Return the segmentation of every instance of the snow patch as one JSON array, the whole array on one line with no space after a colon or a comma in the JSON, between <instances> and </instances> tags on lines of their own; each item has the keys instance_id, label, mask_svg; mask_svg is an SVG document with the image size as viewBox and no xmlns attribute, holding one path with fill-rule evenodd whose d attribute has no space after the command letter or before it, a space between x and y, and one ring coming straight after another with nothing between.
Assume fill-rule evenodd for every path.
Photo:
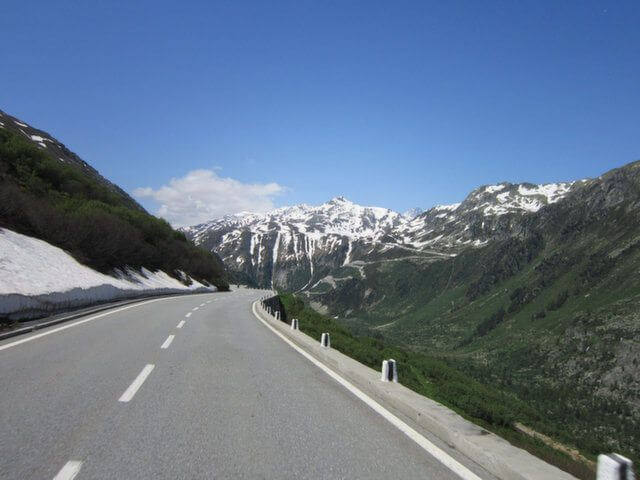
<instances>
[{"instance_id":1,"label":"snow patch","mask_svg":"<svg viewBox=\"0 0 640 480\"><path fill-rule=\"evenodd\" d=\"M546 197L548 203L554 203L564 197L570 189L574 182L565 183L538 185L531 188L521 185L517 188L520 195L529 196L538 195Z\"/></svg>"},{"instance_id":2,"label":"snow patch","mask_svg":"<svg viewBox=\"0 0 640 480\"><path fill-rule=\"evenodd\" d=\"M437 211L441 211L444 210L449 211L453 211L457 209L461 204L460 202L448 205L436 205L436 206L432 208Z\"/></svg>"},{"instance_id":3,"label":"snow patch","mask_svg":"<svg viewBox=\"0 0 640 480\"><path fill-rule=\"evenodd\" d=\"M344 266L350 263L353 246L353 243L350 239L348 242L348 248L347 253L344 260L343 265Z\"/></svg>"},{"instance_id":4,"label":"snow patch","mask_svg":"<svg viewBox=\"0 0 640 480\"><path fill-rule=\"evenodd\" d=\"M484 190L484 192L492 194L493 193L503 190L505 187L505 185L503 184L498 184L500 185L495 185L487 186Z\"/></svg>"},{"instance_id":5,"label":"snow patch","mask_svg":"<svg viewBox=\"0 0 640 480\"><path fill-rule=\"evenodd\" d=\"M278 253L281 235L280 232L278 232L273 250L272 265L271 287L273 290L274 286L274 279L276 266L278 257Z\"/></svg>"},{"instance_id":6,"label":"snow patch","mask_svg":"<svg viewBox=\"0 0 640 480\"><path fill-rule=\"evenodd\" d=\"M210 291L216 287L208 287L194 280L187 286L161 271L152 272L143 268L140 272L132 270L116 271L113 276L100 273L79 263L64 251L44 241L5 229L0 229L0 316L25 317L41 312L88 305L98 302L150 294L172 293L188 291Z\"/></svg>"}]
</instances>

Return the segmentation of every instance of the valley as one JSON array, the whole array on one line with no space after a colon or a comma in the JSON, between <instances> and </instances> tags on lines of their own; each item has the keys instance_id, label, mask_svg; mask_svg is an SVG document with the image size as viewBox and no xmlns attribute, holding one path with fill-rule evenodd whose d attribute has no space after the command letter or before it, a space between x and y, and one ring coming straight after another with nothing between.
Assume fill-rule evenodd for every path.
<instances>
[{"instance_id":1,"label":"valley","mask_svg":"<svg viewBox=\"0 0 640 480\"><path fill-rule=\"evenodd\" d=\"M362 207L338 197L318 207L296 206L261 215L240 214L186 229L184 233L198 244L217 252L225 261L231 277L241 282L295 293L314 309L333 318L356 335L378 338L409 350L435 356L485 384L509 393L547 415L556 429L542 432L586 452L617 450L637 459L640 436L640 377L638 372L640 316L640 161L603 174L599 178L549 185L501 184L476 188L461 204L433 208L413 218L384 209Z\"/></svg>"}]
</instances>

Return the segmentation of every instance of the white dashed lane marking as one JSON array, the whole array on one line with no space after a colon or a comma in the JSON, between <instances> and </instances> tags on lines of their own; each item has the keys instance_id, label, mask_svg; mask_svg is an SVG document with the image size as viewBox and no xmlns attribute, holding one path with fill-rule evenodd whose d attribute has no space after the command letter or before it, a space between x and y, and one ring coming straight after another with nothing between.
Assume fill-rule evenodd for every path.
<instances>
[{"instance_id":1,"label":"white dashed lane marking","mask_svg":"<svg viewBox=\"0 0 640 480\"><path fill-rule=\"evenodd\" d=\"M54 478L53 480L70 480L74 479L81 469L82 463L81 461L68 461L62 468Z\"/></svg>"},{"instance_id":2,"label":"white dashed lane marking","mask_svg":"<svg viewBox=\"0 0 640 480\"><path fill-rule=\"evenodd\" d=\"M167 349L171 344L175 337L175 335L169 335L163 344L162 343L161 349Z\"/></svg>"},{"instance_id":3,"label":"white dashed lane marking","mask_svg":"<svg viewBox=\"0 0 640 480\"><path fill-rule=\"evenodd\" d=\"M156 366L152 364L147 364L133 382L127 389L119 399L120 402L129 402L135 395L138 390L142 385Z\"/></svg>"}]
</instances>

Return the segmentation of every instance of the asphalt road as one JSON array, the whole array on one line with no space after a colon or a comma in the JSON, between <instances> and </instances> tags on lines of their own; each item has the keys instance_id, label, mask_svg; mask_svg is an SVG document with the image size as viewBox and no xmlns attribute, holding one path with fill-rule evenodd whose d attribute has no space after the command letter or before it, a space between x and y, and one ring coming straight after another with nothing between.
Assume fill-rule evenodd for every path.
<instances>
[{"instance_id":1,"label":"asphalt road","mask_svg":"<svg viewBox=\"0 0 640 480\"><path fill-rule=\"evenodd\" d=\"M117 309L99 318L75 321L0 342L0 479L71 479L83 479L334 478L363 479L457 479L452 472L318 368L311 364L265 327L251 313L251 303L264 293L253 289L232 292L166 298Z\"/></svg>"}]
</instances>

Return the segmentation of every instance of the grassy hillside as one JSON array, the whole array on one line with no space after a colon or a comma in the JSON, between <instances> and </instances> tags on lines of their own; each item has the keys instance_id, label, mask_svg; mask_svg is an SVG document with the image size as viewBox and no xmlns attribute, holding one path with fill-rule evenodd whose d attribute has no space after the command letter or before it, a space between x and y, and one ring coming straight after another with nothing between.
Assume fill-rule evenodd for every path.
<instances>
[{"instance_id":1,"label":"grassy hillside","mask_svg":"<svg viewBox=\"0 0 640 480\"><path fill-rule=\"evenodd\" d=\"M306 298L313 306L341 319L340 323L352 332L383 338L388 343L439 358L488 387L502 391L527 404L549 421L535 426L542 432L593 457L597 453L616 451L640 461L640 341L640 163L636 162L589 182L566 199L528 217L524 231L508 240L464 251L457 256L437 262L412 259L393 262L376 262L360 268L345 267L338 276L353 276L357 279L336 283L341 287L332 291L310 293Z\"/></svg>"},{"instance_id":2,"label":"grassy hillside","mask_svg":"<svg viewBox=\"0 0 640 480\"><path fill-rule=\"evenodd\" d=\"M394 358L399 364L399 381L416 392L438 401L478 424L504 437L514 444L567 471L580 478L589 479L594 477L593 467L517 430L514 425L518 422L538 431L548 431L554 428L544 414L516 396L498 388L484 384L457 369L443 359L422 353L414 352L386 342L379 335L375 338L355 335L333 319L308 308L301 299L289 294L280 294L287 318L298 317L300 329L311 337L319 339L323 332L330 332L332 347L370 367L379 369L383 359Z\"/></svg>"},{"instance_id":3,"label":"grassy hillside","mask_svg":"<svg viewBox=\"0 0 640 480\"><path fill-rule=\"evenodd\" d=\"M161 270L177 276L177 271L184 271L195 279L204 281L224 289L228 287L222 262L219 258L190 244L182 234L172 229L168 223L145 212L127 196L85 174L77 167L54 158L14 131L0 128L0 226L42 239L69 252L82 263L103 272L126 266Z\"/></svg>"}]
</instances>

